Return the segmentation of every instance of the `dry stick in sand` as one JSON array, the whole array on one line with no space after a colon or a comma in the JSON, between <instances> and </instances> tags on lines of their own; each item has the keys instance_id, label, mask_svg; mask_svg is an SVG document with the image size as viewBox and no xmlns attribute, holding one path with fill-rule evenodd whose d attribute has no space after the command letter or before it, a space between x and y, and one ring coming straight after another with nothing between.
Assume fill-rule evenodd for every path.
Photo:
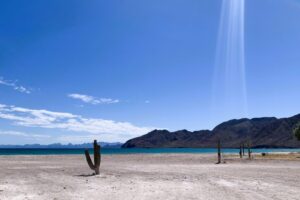
<instances>
[{"instance_id":1,"label":"dry stick in sand","mask_svg":"<svg viewBox=\"0 0 300 200\"><path fill-rule=\"evenodd\" d=\"M218 160L217 164L220 164L221 162L221 142L219 138L218 140L217 148L218 150L218 154L217 152L218 156Z\"/></svg>"},{"instance_id":2,"label":"dry stick in sand","mask_svg":"<svg viewBox=\"0 0 300 200\"><path fill-rule=\"evenodd\" d=\"M96 176L97 175L100 174L100 168L101 158L100 147L101 149L100 145L97 144L97 140L94 140L94 164L93 164L89 154L89 151L87 150L85 150L85 153L86 159L90 168L95 171Z\"/></svg>"}]
</instances>

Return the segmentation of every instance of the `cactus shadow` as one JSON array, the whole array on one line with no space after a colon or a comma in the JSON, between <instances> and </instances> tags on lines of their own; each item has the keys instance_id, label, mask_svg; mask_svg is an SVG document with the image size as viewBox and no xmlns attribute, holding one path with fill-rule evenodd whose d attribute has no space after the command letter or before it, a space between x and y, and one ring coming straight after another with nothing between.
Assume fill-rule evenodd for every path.
<instances>
[{"instance_id":1,"label":"cactus shadow","mask_svg":"<svg viewBox=\"0 0 300 200\"><path fill-rule=\"evenodd\" d=\"M76 175L74 176L81 177L87 177L96 176L96 174L94 173L90 174L82 174Z\"/></svg>"}]
</instances>

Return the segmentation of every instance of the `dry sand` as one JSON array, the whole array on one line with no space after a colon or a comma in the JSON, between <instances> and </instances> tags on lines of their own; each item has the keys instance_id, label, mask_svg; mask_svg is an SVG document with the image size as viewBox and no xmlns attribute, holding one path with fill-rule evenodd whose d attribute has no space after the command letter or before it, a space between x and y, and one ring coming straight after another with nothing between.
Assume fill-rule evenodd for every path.
<instances>
[{"instance_id":1,"label":"dry sand","mask_svg":"<svg viewBox=\"0 0 300 200\"><path fill-rule=\"evenodd\" d=\"M300 162L296 160L279 160L261 159L249 161L237 159L228 159L226 164L215 165L215 155L191 154L137 154L135 155L106 155L102 156L101 176L89 176L92 172L88 167L83 155L45 156L0 156L0 199L18 199L22 200L31 199L41 200L82 199L99 199L103 200L124 199L134 199L138 200L147 199L163 200L168 199L201 199L205 200L216 199L228 200L235 199L280 199L285 200L300 199Z\"/></svg>"}]
</instances>

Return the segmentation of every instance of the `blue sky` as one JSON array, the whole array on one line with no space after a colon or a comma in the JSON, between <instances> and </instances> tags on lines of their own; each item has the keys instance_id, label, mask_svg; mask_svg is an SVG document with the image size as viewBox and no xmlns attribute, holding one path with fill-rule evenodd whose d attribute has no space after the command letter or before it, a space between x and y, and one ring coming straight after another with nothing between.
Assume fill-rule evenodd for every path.
<instances>
[{"instance_id":1,"label":"blue sky","mask_svg":"<svg viewBox=\"0 0 300 200\"><path fill-rule=\"evenodd\" d=\"M104 141L123 141L145 133L154 128L166 128L171 130L186 129L193 130L210 129L219 123L229 119L225 112L212 116L211 107L213 74L222 0L160 0L142 1L134 0L122 1L44 0L12 0L0 2L0 144L51 143L56 142L69 143L89 142L94 138ZM300 0L246 0L245 15L245 52L248 111L247 117L259 117L266 116L287 117L299 113L300 37Z\"/></svg>"}]
</instances>

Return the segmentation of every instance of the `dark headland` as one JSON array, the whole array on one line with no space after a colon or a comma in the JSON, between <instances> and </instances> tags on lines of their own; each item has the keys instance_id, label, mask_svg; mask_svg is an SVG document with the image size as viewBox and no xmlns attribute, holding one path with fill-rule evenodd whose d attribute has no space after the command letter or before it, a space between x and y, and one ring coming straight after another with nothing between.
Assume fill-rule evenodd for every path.
<instances>
[{"instance_id":1,"label":"dark headland","mask_svg":"<svg viewBox=\"0 0 300 200\"><path fill-rule=\"evenodd\" d=\"M226 148L238 148L243 143L250 142L253 148L300 148L300 143L293 134L293 130L300 121L300 114L299 114L289 118L282 118L278 119L274 117L270 117L247 119L248 118L240 119L236 119L225 122L217 126L212 130L203 130L191 132L187 130L181 130L173 132L166 130L154 130L145 135L131 139L122 145L123 148L215 148L217 139L220 138L222 142L222 146Z\"/></svg>"}]
</instances>

